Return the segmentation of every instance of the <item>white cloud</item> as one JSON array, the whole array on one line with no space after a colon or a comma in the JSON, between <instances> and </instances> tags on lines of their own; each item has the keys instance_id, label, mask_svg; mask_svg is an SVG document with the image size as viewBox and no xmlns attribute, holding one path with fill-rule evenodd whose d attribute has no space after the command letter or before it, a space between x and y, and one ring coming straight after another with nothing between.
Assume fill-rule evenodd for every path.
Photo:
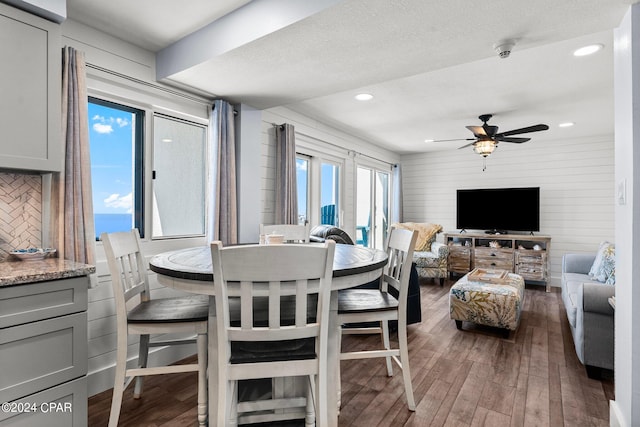
<instances>
[{"instance_id":1,"label":"white cloud","mask_svg":"<svg viewBox=\"0 0 640 427\"><path fill-rule=\"evenodd\" d=\"M104 134L110 134L113 130L113 125L116 124L119 128L125 127L130 125L130 121L125 118L103 117L105 116L95 115L92 119L92 121L97 122L93 124L93 130L99 133Z\"/></svg>"},{"instance_id":2,"label":"white cloud","mask_svg":"<svg viewBox=\"0 0 640 427\"><path fill-rule=\"evenodd\" d=\"M104 134L110 134L113 130L112 126L109 124L98 123L94 123L93 128L97 133Z\"/></svg>"},{"instance_id":3,"label":"white cloud","mask_svg":"<svg viewBox=\"0 0 640 427\"><path fill-rule=\"evenodd\" d=\"M107 197L104 201L105 206L112 208L122 209L126 209L128 213L132 212L132 202L133 200L132 193L126 194L128 195L120 196L117 192Z\"/></svg>"},{"instance_id":4,"label":"white cloud","mask_svg":"<svg viewBox=\"0 0 640 427\"><path fill-rule=\"evenodd\" d=\"M297 160L296 165L297 170L304 171L308 170L307 169L308 163L307 161L302 162L298 161Z\"/></svg>"},{"instance_id":5,"label":"white cloud","mask_svg":"<svg viewBox=\"0 0 640 427\"><path fill-rule=\"evenodd\" d=\"M129 125L130 123L127 119L119 118L117 118L116 121L119 127L124 127Z\"/></svg>"}]
</instances>

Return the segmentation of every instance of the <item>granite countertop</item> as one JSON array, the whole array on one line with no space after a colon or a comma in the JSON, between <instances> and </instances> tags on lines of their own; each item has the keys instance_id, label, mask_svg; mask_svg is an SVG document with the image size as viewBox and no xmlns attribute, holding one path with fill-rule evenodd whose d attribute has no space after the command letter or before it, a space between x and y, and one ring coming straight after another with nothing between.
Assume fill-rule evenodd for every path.
<instances>
[{"instance_id":1,"label":"granite countertop","mask_svg":"<svg viewBox=\"0 0 640 427\"><path fill-rule=\"evenodd\" d=\"M57 258L46 258L41 260L17 261L10 261L0 262L0 287L16 285L81 276L90 274L95 272L95 266L84 264Z\"/></svg>"}]
</instances>

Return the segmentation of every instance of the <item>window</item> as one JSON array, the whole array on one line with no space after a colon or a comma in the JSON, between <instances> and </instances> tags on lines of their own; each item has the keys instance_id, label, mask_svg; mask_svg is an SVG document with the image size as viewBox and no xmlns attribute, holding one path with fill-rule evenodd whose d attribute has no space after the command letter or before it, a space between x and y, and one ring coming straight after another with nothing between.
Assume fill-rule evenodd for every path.
<instances>
[{"instance_id":1,"label":"window","mask_svg":"<svg viewBox=\"0 0 640 427\"><path fill-rule=\"evenodd\" d=\"M96 239L104 232L112 232L129 230L135 226L144 237L143 206L143 147L144 111L118 104L90 97L88 107L90 148L94 215Z\"/></svg>"},{"instance_id":2,"label":"window","mask_svg":"<svg viewBox=\"0 0 640 427\"><path fill-rule=\"evenodd\" d=\"M320 183L321 187L320 198L320 224L338 225L337 216L339 212L339 166L332 163L321 162L321 178Z\"/></svg>"},{"instance_id":3,"label":"window","mask_svg":"<svg viewBox=\"0 0 640 427\"><path fill-rule=\"evenodd\" d=\"M152 229L154 238L205 235L206 178L204 172L206 167L205 162L207 157L206 144L206 127L201 125L160 115L154 115L153 171L153 222Z\"/></svg>"},{"instance_id":4,"label":"window","mask_svg":"<svg viewBox=\"0 0 640 427\"><path fill-rule=\"evenodd\" d=\"M390 194L389 190L390 176L389 172L378 171L364 167L357 167L357 180L356 233L356 244L362 245L366 247L383 248L386 240L388 231L389 207L389 200Z\"/></svg>"},{"instance_id":5,"label":"window","mask_svg":"<svg viewBox=\"0 0 640 427\"><path fill-rule=\"evenodd\" d=\"M310 158L306 156L297 156L296 159L297 193L298 207L298 224L305 224L310 221L308 215L309 209L309 168Z\"/></svg>"},{"instance_id":6,"label":"window","mask_svg":"<svg viewBox=\"0 0 640 427\"><path fill-rule=\"evenodd\" d=\"M297 175L297 189L299 224L308 222L314 225L321 224L326 224L339 226L341 175L341 165L338 159L328 159L324 156L320 157L312 154L297 153L296 157Z\"/></svg>"},{"instance_id":7,"label":"window","mask_svg":"<svg viewBox=\"0 0 640 427\"><path fill-rule=\"evenodd\" d=\"M206 230L207 182L207 126L203 123L196 123L156 112L152 108L140 109L89 96L89 128L93 199L96 239L104 232L127 231L134 227L140 231L141 237L164 238L203 236Z\"/></svg>"}]
</instances>

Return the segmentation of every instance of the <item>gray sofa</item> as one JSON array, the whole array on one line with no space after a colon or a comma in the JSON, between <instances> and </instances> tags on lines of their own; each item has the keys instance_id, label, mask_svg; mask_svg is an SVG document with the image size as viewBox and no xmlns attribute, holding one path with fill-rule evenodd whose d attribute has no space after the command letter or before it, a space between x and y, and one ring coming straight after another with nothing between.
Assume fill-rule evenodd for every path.
<instances>
[{"instance_id":1,"label":"gray sofa","mask_svg":"<svg viewBox=\"0 0 640 427\"><path fill-rule=\"evenodd\" d=\"M592 378L600 377L602 369L614 370L614 311L607 299L615 295L615 286L593 280L588 274L597 254L564 254L562 264L562 297L566 310L577 355L580 361L586 368L588 376Z\"/></svg>"}]
</instances>

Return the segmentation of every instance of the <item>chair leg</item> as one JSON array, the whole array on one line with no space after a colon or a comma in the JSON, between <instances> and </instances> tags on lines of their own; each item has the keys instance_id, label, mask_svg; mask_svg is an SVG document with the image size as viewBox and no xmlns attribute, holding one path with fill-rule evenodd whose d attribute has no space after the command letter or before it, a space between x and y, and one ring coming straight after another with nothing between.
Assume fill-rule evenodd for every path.
<instances>
[{"instance_id":1,"label":"chair leg","mask_svg":"<svg viewBox=\"0 0 640 427\"><path fill-rule=\"evenodd\" d=\"M228 398L229 398L227 410L228 416L228 422L224 424L219 424L230 427L238 426L238 410L237 412L238 404L238 381L228 381L228 391L229 393Z\"/></svg>"},{"instance_id":2,"label":"chair leg","mask_svg":"<svg viewBox=\"0 0 640 427\"><path fill-rule=\"evenodd\" d=\"M316 397L315 388L315 382L311 374L308 378L308 382L306 402L306 406L305 427L313 427L316 425L316 421L315 412L316 404L315 395Z\"/></svg>"},{"instance_id":3,"label":"chair leg","mask_svg":"<svg viewBox=\"0 0 640 427\"><path fill-rule=\"evenodd\" d=\"M117 427L119 419L125 385L127 348L127 341L125 337L123 344L119 338L118 340L116 354L115 376L110 415L109 420L109 427Z\"/></svg>"},{"instance_id":4,"label":"chair leg","mask_svg":"<svg viewBox=\"0 0 640 427\"><path fill-rule=\"evenodd\" d=\"M400 360L402 367L403 380L405 387L405 392L407 400L408 410L415 411L416 406L412 386L410 370L409 364L408 345L406 322L398 320L398 338L400 353Z\"/></svg>"},{"instance_id":5,"label":"chair leg","mask_svg":"<svg viewBox=\"0 0 640 427\"><path fill-rule=\"evenodd\" d=\"M140 335L139 347L138 364L139 368L146 368L148 361L148 355L150 335ZM138 399L141 397L143 390L143 386L144 376L141 375L136 378L135 386L133 395L134 399Z\"/></svg>"},{"instance_id":6,"label":"chair leg","mask_svg":"<svg viewBox=\"0 0 640 427\"><path fill-rule=\"evenodd\" d=\"M440 286L442 287L444 284L445 279L443 278L439 278Z\"/></svg>"},{"instance_id":7,"label":"chair leg","mask_svg":"<svg viewBox=\"0 0 640 427\"><path fill-rule=\"evenodd\" d=\"M207 364L207 348L208 344L207 339L207 333L203 334L198 334L197 338L198 376L198 421L200 426L205 426L207 419L208 398L207 391L207 374L206 370Z\"/></svg>"},{"instance_id":8,"label":"chair leg","mask_svg":"<svg viewBox=\"0 0 640 427\"><path fill-rule=\"evenodd\" d=\"M382 337L383 345L386 350L390 350L389 331L389 322L385 320L380 322L381 323ZM388 376L392 376L393 372L391 356L385 357Z\"/></svg>"},{"instance_id":9,"label":"chair leg","mask_svg":"<svg viewBox=\"0 0 640 427\"><path fill-rule=\"evenodd\" d=\"M217 389L218 393L217 410L217 421L215 424L213 420L209 420L209 425L222 426L226 426L231 415L231 411L233 407L232 403L233 389L233 381L228 381L224 372L218 371L218 380Z\"/></svg>"}]
</instances>

